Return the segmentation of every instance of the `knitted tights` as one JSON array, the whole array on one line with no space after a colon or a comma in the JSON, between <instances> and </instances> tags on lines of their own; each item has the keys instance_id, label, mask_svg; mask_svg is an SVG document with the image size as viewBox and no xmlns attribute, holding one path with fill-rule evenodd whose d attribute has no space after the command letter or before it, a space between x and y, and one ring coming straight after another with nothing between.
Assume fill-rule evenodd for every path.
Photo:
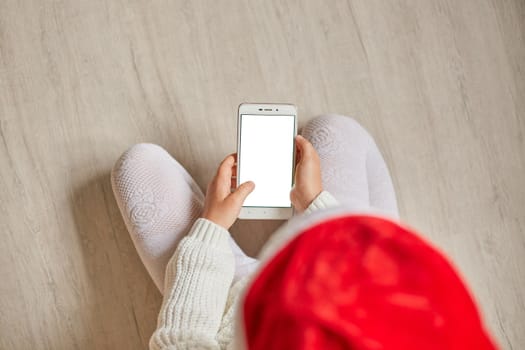
<instances>
[{"instance_id":1,"label":"knitted tights","mask_svg":"<svg viewBox=\"0 0 525 350\"><path fill-rule=\"evenodd\" d=\"M352 118L338 115L323 115L309 121L303 129L301 134L312 143L320 156L323 188L329 192L341 203L350 202L359 202L393 218L399 218L396 198L391 178L384 160L374 140L364 128Z\"/></svg>"}]
</instances>

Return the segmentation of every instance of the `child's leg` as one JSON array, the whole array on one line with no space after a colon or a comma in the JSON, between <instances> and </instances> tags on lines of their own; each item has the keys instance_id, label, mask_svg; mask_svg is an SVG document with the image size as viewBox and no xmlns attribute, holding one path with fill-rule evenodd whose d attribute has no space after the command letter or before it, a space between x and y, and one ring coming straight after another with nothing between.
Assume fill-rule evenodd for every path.
<instances>
[{"instance_id":1,"label":"child's leg","mask_svg":"<svg viewBox=\"0 0 525 350\"><path fill-rule=\"evenodd\" d=\"M204 199L204 195L187 171L160 146L145 143L133 146L122 155L113 168L111 175L112 186L120 210L137 251L150 275L158 288L162 292L166 264L172 255L178 243L189 230L202 211ZM236 264L245 269L244 266L252 264L254 260L246 256L232 239L232 248L236 257Z\"/></svg>"},{"instance_id":2,"label":"child's leg","mask_svg":"<svg viewBox=\"0 0 525 350\"><path fill-rule=\"evenodd\" d=\"M399 218L397 202L394 189L388 168L375 142L372 140L367 156L367 174L369 187L368 187L371 206L380 209L394 218Z\"/></svg>"},{"instance_id":3,"label":"child's leg","mask_svg":"<svg viewBox=\"0 0 525 350\"><path fill-rule=\"evenodd\" d=\"M361 125L351 118L338 115L325 115L313 119L307 123L302 132L303 136L311 142L320 156L323 187L341 202L359 202L365 205L374 207L394 217L398 217L395 194L387 167L373 139Z\"/></svg>"}]
</instances>

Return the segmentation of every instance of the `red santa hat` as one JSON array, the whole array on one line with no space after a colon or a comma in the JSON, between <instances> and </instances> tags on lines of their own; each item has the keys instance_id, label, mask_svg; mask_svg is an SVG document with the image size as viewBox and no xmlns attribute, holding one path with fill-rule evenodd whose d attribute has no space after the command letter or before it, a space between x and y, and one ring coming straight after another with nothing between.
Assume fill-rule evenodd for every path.
<instances>
[{"instance_id":1,"label":"red santa hat","mask_svg":"<svg viewBox=\"0 0 525 350\"><path fill-rule=\"evenodd\" d=\"M361 350L390 349L416 350L470 349L483 350L496 348L482 324L479 313L463 282L444 256L409 229L389 220L371 216L343 216L325 221L306 230L292 240L266 263L246 293L242 309L246 346L249 350L314 349L357 349Z\"/></svg>"}]
</instances>

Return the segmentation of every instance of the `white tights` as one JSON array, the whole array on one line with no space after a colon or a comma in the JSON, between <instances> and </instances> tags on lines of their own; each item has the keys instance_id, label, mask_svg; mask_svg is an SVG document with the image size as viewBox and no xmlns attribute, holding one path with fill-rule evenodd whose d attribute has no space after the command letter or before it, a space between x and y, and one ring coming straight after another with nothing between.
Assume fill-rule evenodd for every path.
<instances>
[{"instance_id":1,"label":"white tights","mask_svg":"<svg viewBox=\"0 0 525 350\"><path fill-rule=\"evenodd\" d=\"M395 193L390 175L385 162L373 138L358 122L351 118L338 115L325 115L313 119L305 125L301 134L313 144L320 157L323 188L332 194L339 202L344 203L349 201L361 203L365 206L371 207L393 218L399 217Z\"/></svg>"},{"instance_id":2,"label":"white tights","mask_svg":"<svg viewBox=\"0 0 525 350\"><path fill-rule=\"evenodd\" d=\"M178 243L201 213L203 208L204 194L184 168L161 147L153 144L142 143L135 145L126 151L115 164L111 174L111 180L114 194L127 228L139 255L157 287L162 293L165 268ZM304 128L302 133L314 146L320 155L323 187L341 202L351 199L376 208L394 217L398 216L395 195L387 167L373 139L357 122L350 118L336 115L328 115L313 119ZM235 256L236 266L235 281L257 268L257 260L245 255L232 238L231 245Z\"/></svg>"}]
</instances>

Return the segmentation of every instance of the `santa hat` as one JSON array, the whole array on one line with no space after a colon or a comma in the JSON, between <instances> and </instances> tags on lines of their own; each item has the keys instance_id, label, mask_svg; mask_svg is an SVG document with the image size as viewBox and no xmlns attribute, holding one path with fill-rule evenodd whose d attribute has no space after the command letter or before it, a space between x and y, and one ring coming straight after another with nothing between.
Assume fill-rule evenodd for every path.
<instances>
[{"instance_id":1,"label":"santa hat","mask_svg":"<svg viewBox=\"0 0 525 350\"><path fill-rule=\"evenodd\" d=\"M464 284L454 269L444 256L411 230L389 220L378 217L347 215L326 220L301 232L268 260L246 292L242 308L246 346L248 350L315 349L401 349L405 350L460 349L496 349L483 326L478 311Z\"/></svg>"}]
</instances>

